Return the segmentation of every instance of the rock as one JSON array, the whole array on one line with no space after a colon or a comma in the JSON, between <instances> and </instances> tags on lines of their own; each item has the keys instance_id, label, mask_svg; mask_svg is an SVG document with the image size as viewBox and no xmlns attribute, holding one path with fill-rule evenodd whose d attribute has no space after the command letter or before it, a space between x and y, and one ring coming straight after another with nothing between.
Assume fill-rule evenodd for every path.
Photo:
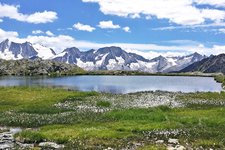
<instances>
[{"instance_id":1,"label":"rock","mask_svg":"<svg viewBox=\"0 0 225 150\"><path fill-rule=\"evenodd\" d=\"M103 150L113 150L113 148L109 147L106 149Z\"/></svg>"},{"instance_id":2,"label":"rock","mask_svg":"<svg viewBox=\"0 0 225 150\"><path fill-rule=\"evenodd\" d=\"M20 133L18 132L22 132L22 129L20 128L10 128L10 131L9 132L14 135L15 134Z\"/></svg>"},{"instance_id":3,"label":"rock","mask_svg":"<svg viewBox=\"0 0 225 150\"><path fill-rule=\"evenodd\" d=\"M7 150L14 147L13 146L12 144L3 143L5 144L0 144L0 150Z\"/></svg>"},{"instance_id":4,"label":"rock","mask_svg":"<svg viewBox=\"0 0 225 150\"><path fill-rule=\"evenodd\" d=\"M185 147L181 145L178 145L176 146L177 150L185 150L186 148Z\"/></svg>"},{"instance_id":5,"label":"rock","mask_svg":"<svg viewBox=\"0 0 225 150\"><path fill-rule=\"evenodd\" d=\"M44 148L49 148L60 149L64 148L64 145L58 145L57 143L51 142L41 142L41 144L40 142L38 146Z\"/></svg>"},{"instance_id":6,"label":"rock","mask_svg":"<svg viewBox=\"0 0 225 150\"><path fill-rule=\"evenodd\" d=\"M0 133L3 132L8 131L8 128L4 127L0 127Z\"/></svg>"},{"instance_id":7,"label":"rock","mask_svg":"<svg viewBox=\"0 0 225 150\"><path fill-rule=\"evenodd\" d=\"M164 142L164 140L158 140L157 139L156 144L163 144Z\"/></svg>"},{"instance_id":8,"label":"rock","mask_svg":"<svg viewBox=\"0 0 225 150\"><path fill-rule=\"evenodd\" d=\"M170 144L167 148L167 150L186 150L186 148L184 146L180 145L176 145L175 147L171 145Z\"/></svg>"},{"instance_id":9,"label":"rock","mask_svg":"<svg viewBox=\"0 0 225 150\"><path fill-rule=\"evenodd\" d=\"M0 140L4 142L5 141L9 142L13 142L14 140L13 135L7 132L8 133L4 133L0 134Z\"/></svg>"},{"instance_id":10,"label":"rock","mask_svg":"<svg viewBox=\"0 0 225 150\"><path fill-rule=\"evenodd\" d=\"M170 139L169 138L168 143L173 144L179 144L179 143L178 139Z\"/></svg>"},{"instance_id":11,"label":"rock","mask_svg":"<svg viewBox=\"0 0 225 150\"><path fill-rule=\"evenodd\" d=\"M15 143L21 148L24 149L30 149L34 148L34 144L25 144L18 142Z\"/></svg>"}]
</instances>

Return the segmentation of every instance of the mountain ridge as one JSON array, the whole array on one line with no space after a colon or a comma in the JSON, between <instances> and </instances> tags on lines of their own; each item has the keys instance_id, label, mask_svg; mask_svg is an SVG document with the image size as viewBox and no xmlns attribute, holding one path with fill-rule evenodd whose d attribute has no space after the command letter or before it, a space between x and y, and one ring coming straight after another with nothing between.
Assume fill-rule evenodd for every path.
<instances>
[{"instance_id":1,"label":"mountain ridge","mask_svg":"<svg viewBox=\"0 0 225 150\"><path fill-rule=\"evenodd\" d=\"M196 53L187 56L179 57L169 57L159 56L155 58L151 59L147 59L142 56L135 53L128 52L119 47L113 46L100 48L96 50L92 49L87 51L81 51L75 47L67 48L60 53L56 54L54 50L43 46L38 44L34 44L27 42L23 43L19 43L11 42L8 39L0 43L0 58L3 59L10 60L29 59L33 59L40 58L46 60L51 60L64 63L73 64L77 65L77 66L89 71L100 70L115 70L136 71L149 72L153 73L160 72L165 72L178 71L188 66L193 63L201 60L206 57Z\"/></svg>"},{"instance_id":2,"label":"mountain ridge","mask_svg":"<svg viewBox=\"0 0 225 150\"><path fill-rule=\"evenodd\" d=\"M198 62L196 62L185 68L179 71L180 72L196 72L211 73L220 72L224 74L225 74L225 54L221 54L216 56L211 55L211 56L202 60Z\"/></svg>"}]
</instances>

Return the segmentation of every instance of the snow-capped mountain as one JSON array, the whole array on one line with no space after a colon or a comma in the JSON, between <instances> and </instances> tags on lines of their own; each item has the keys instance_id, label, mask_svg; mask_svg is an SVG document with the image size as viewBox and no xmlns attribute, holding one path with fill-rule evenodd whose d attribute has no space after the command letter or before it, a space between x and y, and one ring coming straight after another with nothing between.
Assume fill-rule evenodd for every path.
<instances>
[{"instance_id":1,"label":"snow-capped mountain","mask_svg":"<svg viewBox=\"0 0 225 150\"><path fill-rule=\"evenodd\" d=\"M141 56L132 53L128 53L120 48L118 47L109 47L101 48L97 50L91 50L84 52L78 51L80 50L74 47L75 48L70 48L66 49L61 53L57 55L53 58L53 60L72 64L77 64L78 66L87 70L130 70L133 68L129 65L134 64L140 62L146 63L150 61Z\"/></svg>"},{"instance_id":2,"label":"snow-capped mountain","mask_svg":"<svg viewBox=\"0 0 225 150\"><path fill-rule=\"evenodd\" d=\"M70 48L66 49L61 53L55 56L54 56L53 60L67 63L71 64L75 64L82 68L86 70L135 70L147 72L168 72L177 71L182 69L195 62L202 60L202 59L206 57L196 53L190 55L182 57L166 57L160 56L150 60L146 59L142 56L133 53L129 53L123 50L119 47L109 47L101 48L97 50L90 50L85 52L81 52L79 49L74 47L75 48Z\"/></svg>"},{"instance_id":3,"label":"snow-capped mountain","mask_svg":"<svg viewBox=\"0 0 225 150\"><path fill-rule=\"evenodd\" d=\"M172 63L171 64L170 67L168 64L167 68L164 69L163 72L171 72L178 71L196 62L198 62L205 58L206 58L206 56L200 55L201 54L194 52L196 53L194 53L190 55L179 57L167 57L167 60Z\"/></svg>"},{"instance_id":4,"label":"snow-capped mountain","mask_svg":"<svg viewBox=\"0 0 225 150\"><path fill-rule=\"evenodd\" d=\"M8 41L10 40L6 40L0 43L0 59L11 60L17 60L25 58L26 59L33 59L38 58L47 59L70 64L75 64L80 67L86 70L131 70L156 73L154 72L169 72L178 71L194 63L202 60L205 56L195 53L191 55L180 57L166 57L160 56L153 59L147 59L140 55L134 53L130 53L124 50L119 47L107 47L101 48L97 50L81 51L77 48L74 47L65 49L62 53L57 54L51 49L38 44L32 44L28 42L22 43L17 43Z\"/></svg>"},{"instance_id":5,"label":"snow-capped mountain","mask_svg":"<svg viewBox=\"0 0 225 150\"><path fill-rule=\"evenodd\" d=\"M54 51L51 49L38 44L32 44L28 42L22 43L18 43L12 42L7 39L7 40L4 41L0 43L0 57L1 59L10 60L17 60L25 58L27 59L31 59L37 57L44 59L48 59L56 55Z\"/></svg>"}]
</instances>

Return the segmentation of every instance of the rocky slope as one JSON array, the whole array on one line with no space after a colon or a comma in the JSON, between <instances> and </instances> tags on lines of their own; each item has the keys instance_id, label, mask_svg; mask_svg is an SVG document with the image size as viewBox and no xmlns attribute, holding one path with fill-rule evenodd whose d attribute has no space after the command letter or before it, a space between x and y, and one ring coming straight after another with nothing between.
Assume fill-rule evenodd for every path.
<instances>
[{"instance_id":1,"label":"rocky slope","mask_svg":"<svg viewBox=\"0 0 225 150\"><path fill-rule=\"evenodd\" d=\"M212 73L218 73L220 72L225 74L225 54L221 54L217 56L211 56L207 58L206 58L201 61L194 63L191 65L179 71L180 72L195 72Z\"/></svg>"},{"instance_id":2,"label":"rocky slope","mask_svg":"<svg viewBox=\"0 0 225 150\"><path fill-rule=\"evenodd\" d=\"M67 64L65 63L55 62L51 60L45 60L39 59L31 60L27 59L15 60L4 60L0 59L0 75L54 75L73 74L80 74L84 72L84 70L80 68L75 65Z\"/></svg>"}]
</instances>

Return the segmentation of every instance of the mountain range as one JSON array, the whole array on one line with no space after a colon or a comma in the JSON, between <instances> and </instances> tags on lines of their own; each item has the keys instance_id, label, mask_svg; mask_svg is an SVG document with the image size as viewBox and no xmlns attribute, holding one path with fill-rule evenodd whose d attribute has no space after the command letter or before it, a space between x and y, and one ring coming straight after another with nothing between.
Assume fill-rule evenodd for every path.
<instances>
[{"instance_id":1,"label":"mountain range","mask_svg":"<svg viewBox=\"0 0 225 150\"><path fill-rule=\"evenodd\" d=\"M80 51L77 47L68 48L58 54L52 49L39 44L33 44L28 42L22 43L11 42L7 39L0 43L0 59L10 60L29 59L33 59L40 58L46 60L53 60L53 61L77 65L77 66L89 71L98 70L118 70L151 72L151 73L160 72L172 72L181 70L194 63L202 60L207 57L196 53L190 55L181 57L165 57L161 56L151 59L147 59L140 55L134 54L136 53L131 53L127 52L119 47L111 46L113 47L107 47L101 48L96 50L92 49L88 51Z\"/></svg>"},{"instance_id":2,"label":"mountain range","mask_svg":"<svg viewBox=\"0 0 225 150\"><path fill-rule=\"evenodd\" d=\"M200 61L196 62L181 70L178 72L195 72L212 73L219 72L225 74L225 54L221 54L217 56L213 56L213 55Z\"/></svg>"}]
</instances>

